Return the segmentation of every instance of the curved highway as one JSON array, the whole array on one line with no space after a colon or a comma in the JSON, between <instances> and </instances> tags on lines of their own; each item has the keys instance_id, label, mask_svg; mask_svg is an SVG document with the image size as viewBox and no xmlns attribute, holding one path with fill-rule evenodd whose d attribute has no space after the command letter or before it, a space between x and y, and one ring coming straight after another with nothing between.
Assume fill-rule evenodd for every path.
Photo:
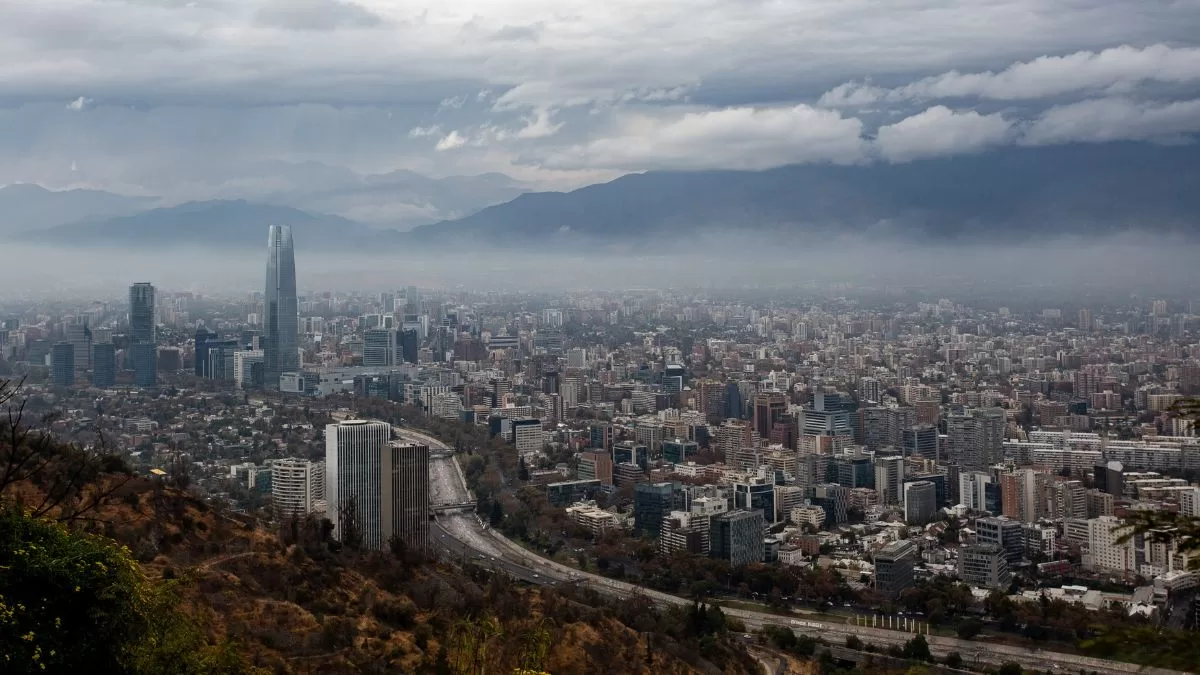
<instances>
[{"instance_id":1,"label":"curved highway","mask_svg":"<svg viewBox=\"0 0 1200 675\"><path fill-rule=\"evenodd\" d=\"M674 596L577 570L538 556L485 526L473 512L449 511L437 516L431 531L433 544L455 559L468 560L486 568L504 572L523 581L543 585L570 583L585 584L601 592L618 597L642 596L662 605L691 604L691 600ZM1105 675L1144 673L1151 675L1184 675L1178 671L1153 668L1060 652L932 635L927 635L931 650L939 659L951 652L958 652L967 663L1001 664L1014 661L1027 670L1073 672L1084 670ZM822 620L818 621L723 607L725 613L744 622L748 631L758 630L767 625L786 626L796 633L824 639L828 643L841 645L851 635L877 646L902 645L913 636L905 632ZM428 444L431 449L443 451L430 455L431 508L474 501L457 462L445 444L430 436L407 428L401 428L396 431L404 439Z\"/></svg>"}]
</instances>

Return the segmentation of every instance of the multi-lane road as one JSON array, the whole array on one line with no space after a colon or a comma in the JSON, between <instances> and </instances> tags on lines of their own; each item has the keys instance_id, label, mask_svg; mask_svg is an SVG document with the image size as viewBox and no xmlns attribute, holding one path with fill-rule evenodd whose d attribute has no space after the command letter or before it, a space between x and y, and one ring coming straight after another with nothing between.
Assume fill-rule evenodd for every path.
<instances>
[{"instance_id":1,"label":"multi-lane road","mask_svg":"<svg viewBox=\"0 0 1200 675\"><path fill-rule=\"evenodd\" d=\"M689 600L583 572L537 556L487 527L471 511L446 511L438 514L431 530L434 545L458 559L465 559L533 584L548 585L578 583L617 597L641 596L662 605L691 604ZM958 652L967 663L979 662L995 665L1014 661L1027 670L1073 672L1084 670L1105 675L1144 673L1151 675L1181 675L1178 671L1150 668L1078 655L1016 646L930 635L926 637L935 656L942 657L951 652ZM821 638L831 643L841 643L852 634L865 642L881 646L902 645L913 636L905 632L842 623L842 618L787 617L761 612L724 608L726 614L740 619L751 632L767 625L783 625L797 633ZM433 437L405 428L397 431L405 439L428 444L432 451L430 473L432 507L466 503L473 500L460 469L446 445Z\"/></svg>"}]
</instances>

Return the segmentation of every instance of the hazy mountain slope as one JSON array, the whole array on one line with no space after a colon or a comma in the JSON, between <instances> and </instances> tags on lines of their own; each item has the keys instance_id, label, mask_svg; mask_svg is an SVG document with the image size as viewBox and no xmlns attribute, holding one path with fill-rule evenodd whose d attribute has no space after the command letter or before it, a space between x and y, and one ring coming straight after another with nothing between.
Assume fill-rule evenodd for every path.
<instances>
[{"instance_id":1,"label":"hazy mountain slope","mask_svg":"<svg viewBox=\"0 0 1200 675\"><path fill-rule=\"evenodd\" d=\"M398 233L373 230L355 221L325 214L313 214L288 207L235 200L192 202L173 207L157 209L130 216L85 221L22 235L26 241L73 246L109 246L123 248L154 248L184 245L197 245L219 248L265 247L267 225L286 224L292 227L297 246L343 250L380 245L395 241Z\"/></svg>"},{"instance_id":2,"label":"hazy mountain slope","mask_svg":"<svg viewBox=\"0 0 1200 675\"><path fill-rule=\"evenodd\" d=\"M148 209L155 204L158 198L127 196L99 190L50 190L34 184L13 184L0 188L0 234L43 229L77 221L87 218L99 218L133 214Z\"/></svg>"},{"instance_id":3,"label":"hazy mountain slope","mask_svg":"<svg viewBox=\"0 0 1200 675\"><path fill-rule=\"evenodd\" d=\"M432 178L415 172L402 170L376 174L363 174L345 167L332 166L313 161L297 162L271 160L204 170L182 179L163 177L161 184L151 177L148 187L178 202L186 200L243 200L291 207L306 211L334 214L378 228L410 229L415 226L463 217L488 206L505 202L529 190L528 186L500 173Z\"/></svg>"},{"instance_id":4,"label":"hazy mountain slope","mask_svg":"<svg viewBox=\"0 0 1200 675\"><path fill-rule=\"evenodd\" d=\"M896 164L790 166L761 172L655 172L633 175L566 193L530 193L459 220L415 229L413 239L426 244L472 239L599 241L675 239L706 231L736 235L755 228L789 232L893 234L917 238L976 238L1136 229L1195 229L1200 203L1200 151L1194 146L1155 146L1141 143L1005 149L985 154Z\"/></svg>"}]
</instances>

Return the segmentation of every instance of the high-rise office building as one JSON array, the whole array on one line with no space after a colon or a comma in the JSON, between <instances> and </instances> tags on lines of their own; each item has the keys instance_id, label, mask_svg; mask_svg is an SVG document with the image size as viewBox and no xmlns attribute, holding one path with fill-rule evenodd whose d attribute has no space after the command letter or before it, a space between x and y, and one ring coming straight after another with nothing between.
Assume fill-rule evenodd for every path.
<instances>
[{"instance_id":1,"label":"high-rise office building","mask_svg":"<svg viewBox=\"0 0 1200 675\"><path fill-rule=\"evenodd\" d=\"M389 329L370 329L363 332L363 366L370 367L382 367L394 365L397 353L397 331Z\"/></svg>"},{"instance_id":2,"label":"high-rise office building","mask_svg":"<svg viewBox=\"0 0 1200 675\"><path fill-rule=\"evenodd\" d=\"M114 385L116 380L116 351L114 343L109 342L105 343L97 343L92 345L92 384L96 387L110 387Z\"/></svg>"},{"instance_id":3,"label":"high-rise office building","mask_svg":"<svg viewBox=\"0 0 1200 675\"><path fill-rule=\"evenodd\" d=\"M727 419L742 419L745 413L744 406L744 398L737 382L730 381L725 385L724 406L724 417Z\"/></svg>"},{"instance_id":4,"label":"high-rise office building","mask_svg":"<svg viewBox=\"0 0 1200 675\"><path fill-rule=\"evenodd\" d=\"M904 442L904 433L915 425L917 421L917 416L915 408L907 407L876 407L863 409L860 413L861 417L862 435L861 442L871 450L876 450L886 447L901 448Z\"/></svg>"},{"instance_id":5,"label":"high-rise office building","mask_svg":"<svg viewBox=\"0 0 1200 675\"><path fill-rule=\"evenodd\" d=\"M284 225L271 225L268 234L268 252L264 306L264 383L269 388L278 388L280 373L298 371L300 367L298 333L298 305L293 237L291 227Z\"/></svg>"},{"instance_id":6,"label":"high-rise office building","mask_svg":"<svg viewBox=\"0 0 1200 675\"><path fill-rule=\"evenodd\" d=\"M735 482L734 487L734 507L750 511L757 511L763 514L765 522L774 523L776 514L775 501L775 485L770 482L759 483Z\"/></svg>"},{"instance_id":7,"label":"high-rise office building","mask_svg":"<svg viewBox=\"0 0 1200 675\"><path fill-rule=\"evenodd\" d=\"M1025 539L1024 530L1020 522L1004 517L989 517L976 520L975 525L978 544L994 544L1003 550L1008 561L1015 564L1023 559L1025 552Z\"/></svg>"},{"instance_id":8,"label":"high-rise office building","mask_svg":"<svg viewBox=\"0 0 1200 675\"><path fill-rule=\"evenodd\" d=\"M634 529L636 533L655 537L659 536L663 520L673 509L676 503L676 493L679 489L679 485L675 483L665 482L654 484L642 483L635 485L634 500Z\"/></svg>"},{"instance_id":9,"label":"high-rise office building","mask_svg":"<svg viewBox=\"0 0 1200 675\"><path fill-rule=\"evenodd\" d=\"M941 457L938 429L935 425L926 424L917 425L904 429L902 433L902 444L904 457L922 457L939 461Z\"/></svg>"},{"instance_id":10,"label":"high-rise office building","mask_svg":"<svg viewBox=\"0 0 1200 675\"><path fill-rule=\"evenodd\" d=\"M866 403L878 403L881 399L881 383L877 378L871 377L864 377L859 379L857 386L857 390L860 401Z\"/></svg>"},{"instance_id":11,"label":"high-rise office building","mask_svg":"<svg viewBox=\"0 0 1200 675\"><path fill-rule=\"evenodd\" d=\"M906 589L914 584L914 567L918 554L916 546L909 540L900 540L887 545L876 554L874 559L875 571L875 589L881 595L889 599L895 599Z\"/></svg>"},{"instance_id":12,"label":"high-rise office building","mask_svg":"<svg viewBox=\"0 0 1200 675\"><path fill-rule=\"evenodd\" d=\"M1034 523L1045 515L1048 475L1031 469L1022 469L1001 476L1001 510L1003 515L1026 523Z\"/></svg>"},{"instance_id":13,"label":"high-rise office building","mask_svg":"<svg viewBox=\"0 0 1200 675\"><path fill-rule=\"evenodd\" d=\"M430 510L429 473L430 451L429 446L421 444L392 442L385 448L383 522L390 523L388 540L394 537L400 540L408 550L424 551L428 548Z\"/></svg>"},{"instance_id":14,"label":"high-rise office building","mask_svg":"<svg viewBox=\"0 0 1200 675\"><path fill-rule=\"evenodd\" d=\"M199 328L196 333L194 340L195 349L194 360L194 374L198 377L208 377L209 343L217 341L219 337L217 333L211 332L203 328Z\"/></svg>"},{"instance_id":15,"label":"high-rise office building","mask_svg":"<svg viewBox=\"0 0 1200 675\"><path fill-rule=\"evenodd\" d=\"M91 360L92 334L84 317L78 317L73 321L67 323L64 331L65 335L64 339L72 344L74 349L74 367L77 373L84 373L91 369Z\"/></svg>"},{"instance_id":16,"label":"high-rise office building","mask_svg":"<svg viewBox=\"0 0 1200 675\"><path fill-rule=\"evenodd\" d=\"M157 383L157 346L151 343L140 343L129 344L128 351L130 360L133 366L134 374L134 383L140 387L154 387Z\"/></svg>"},{"instance_id":17,"label":"high-rise office building","mask_svg":"<svg viewBox=\"0 0 1200 675\"><path fill-rule=\"evenodd\" d=\"M1095 488L1112 496L1117 499L1123 498L1124 489L1124 465L1118 461L1111 461L1104 464L1095 466L1093 476Z\"/></svg>"},{"instance_id":18,"label":"high-rise office building","mask_svg":"<svg viewBox=\"0 0 1200 675\"><path fill-rule=\"evenodd\" d=\"M1059 520L1076 519L1083 519L1088 517L1087 502L1087 489L1081 481L1072 480L1057 483L1053 487L1053 508L1052 517Z\"/></svg>"},{"instance_id":19,"label":"high-rise office building","mask_svg":"<svg viewBox=\"0 0 1200 675\"><path fill-rule=\"evenodd\" d=\"M591 425L589 429L589 443L590 447L596 448L607 452L611 452L613 444L613 425L602 422Z\"/></svg>"},{"instance_id":20,"label":"high-rise office building","mask_svg":"<svg viewBox=\"0 0 1200 675\"><path fill-rule=\"evenodd\" d=\"M824 509L826 514L825 523L828 527L832 527L847 522L850 499L850 489L836 484L829 483L811 486L811 503Z\"/></svg>"},{"instance_id":21,"label":"high-rise office building","mask_svg":"<svg viewBox=\"0 0 1200 675\"><path fill-rule=\"evenodd\" d=\"M930 481L915 481L904 484L904 501L905 521L910 524L923 525L933 521L937 514L936 486Z\"/></svg>"},{"instance_id":22,"label":"high-rise office building","mask_svg":"<svg viewBox=\"0 0 1200 675\"><path fill-rule=\"evenodd\" d=\"M875 476L873 463L869 456L861 456L840 456L832 459L828 477L838 484L848 488L875 488Z\"/></svg>"},{"instance_id":23,"label":"high-rise office building","mask_svg":"<svg viewBox=\"0 0 1200 675\"><path fill-rule=\"evenodd\" d=\"M907 485L921 481L932 483L934 488L935 509L940 509L948 503L949 494L948 485L948 475L940 473L910 473L906 472L902 494Z\"/></svg>"},{"instance_id":24,"label":"high-rise office building","mask_svg":"<svg viewBox=\"0 0 1200 675\"><path fill-rule=\"evenodd\" d=\"M140 282L132 285L129 291L129 332L130 344L128 350L129 361L133 364L135 385L143 387L154 387L157 382L156 315L156 292L152 283Z\"/></svg>"},{"instance_id":25,"label":"high-rise office building","mask_svg":"<svg viewBox=\"0 0 1200 675\"><path fill-rule=\"evenodd\" d=\"M407 328L399 332L397 339L397 362L402 361L415 364L419 361L420 343L420 335L417 329Z\"/></svg>"},{"instance_id":26,"label":"high-rise office building","mask_svg":"<svg viewBox=\"0 0 1200 675\"><path fill-rule=\"evenodd\" d=\"M993 513L999 513L999 497L998 484L990 473L982 471L967 471L959 474L959 503L974 511L985 511Z\"/></svg>"},{"instance_id":27,"label":"high-rise office building","mask_svg":"<svg viewBox=\"0 0 1200 675\"><path fill-rule=\"evenodd\" d=\"M787 400L784 394L779 392L764 392L756 395L753 402L754 408L754 430L763 438L768 438L775 423L781 420L787 411Z\"/></svg>"},{"instance_id":28,"label":"high-rise office building","mask_svg":"<svg viewBox=\"0 0 1200 675\"><path fill-rule=\"evenodd\" d=\"M147 282L141 282L131 285L129 292L129 337L131 342L156 343L156 291L154 286Z\"/></svg>"},{"instance_id":29,"label":"high-rise office building","mask_svg":"<svg viewBox=\"0 0 1200 675\"><path fill-rule=\"evenodd\" d=\"M1001 460L1003 456L1003 445L1006 422L1005 410L999 408L984 408L971 410L957 415L952 415L947 418L947 449L948 460L966 468L985 468Z\"/></svg>"},{"instance_id":30,"label":"high-rise office building","mask_svg":"<svg viewBox=\"0 0 1200 675\"><path fill-rule=\"evenodd\" d=\"M836 436L852 436L853 430L849 413L845 408L839 394L826 392L815 392L813 399L812 408L803 410L803 419L801 433L811 435Z\"/></svg>"},{"instance_id":31,"label":"high-rise office building","mask_svg":"<svg viewBox=\"0 0 1200 675\"><path fill-rule=\"evenodd\" d=\"M1081 308L1078 313L1078 327L1080 331L1087 332L1092 332L1094 325L1092 310L1087 308Z\"/></svg>"},{"instance_id":32,"label":"high-rise office building","mask_svg":"<svg viewBox=\"0 0 1200 675\"><path fill-rule=\"evenodd\" d=\"M902 486L904 481L905 469L904 458L899 456L889 456L876 459L875 464L875 488L879 495L882 502L886 504L898 504L902 496Z\"/></svg>"},{"instance_id":33,"label":"high-rise office building","mask_svg":"<svg viewBox=\"0 0 1200 675\"><path fill-rule=\"evenodd\" d=\"M52 381L55 386L73 386L75 379L74 353L75 349L71 342L62 341L54 344L51 349L51 367Z\"/></svg>"},{"instance_id":34,"label":"high-rise office building","mask_svg":"<svg viewBox=\"0 0 1200 675\"><path fill-rule=\"evenodd\" d=\"M765 519L760 511L749 511L735 510L713 516L710 522L710 556L724 560L736 567L763 561Z\"/></svg>"},{"instance_id":35,"label":"high-rise office building","mask_svg":"<svg viewBox=\"0 0 1200 675\"><path fill-rule=\"evenodd\" d=\"M611 454L602 452L596 451L594 452L583 452L578 455L577 476L580 480L599 480L604 486L613 486L613 463Z\"/></svg>"},{"instance_id":36,"label":"high-rise office building","mask_svg":"<svg viewBox=\"0 0 1200 675\"><path fill-rule=\"evenodd\" d=\"M958 572L963 582L972 586L997 589L1007 589L1011 582L1011 573L1004 551L998 545L981 543L959 547Z\"/></svg>"},{"instance_id":37,"label":"high-rise office building","mask_svg":"<svg viewBox=\"0 0 1200 675\"><path fill-rule=\"evenodd\" d=\"M694 441L690 441L678 438L665 440L661 444L662 457L664 461L676 464L683 464L688 458L697 454L699 450L698 444Z\"/></svg>"},{"instance_id":38,"label":"high-rise office building","mask_svg":"<svg viewBox=\"0 0 1200 675\"><path fill-rule=\"evenodd\" d=\"M341 538L343 534L342 514L347 505L353 497L365 549L384 550L391 535L390 523L383 523L383 500L392 493L384 494L385 484L390 488L391 482L384 479L391 471L384 472L385 462L390 459L390 453L384 453L391 436L391 426L384 422L360 420L347 420L326 426L326 478L327 514L334 526L334 536Z\"/></svg>"}]
</instances>

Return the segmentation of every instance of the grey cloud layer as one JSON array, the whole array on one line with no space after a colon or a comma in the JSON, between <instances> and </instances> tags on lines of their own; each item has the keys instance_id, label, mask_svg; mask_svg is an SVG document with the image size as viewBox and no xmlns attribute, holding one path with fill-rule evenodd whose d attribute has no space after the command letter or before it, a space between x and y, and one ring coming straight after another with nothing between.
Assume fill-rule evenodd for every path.
<instances>
[{"instance_id":1,"label":"grey cloud layer","mask_svg":"<svg viewBox=\"0 0 1200 675\"><path fill-rule=\"evenodd\" d=\"M612 172L665 168L762 168L797 162L908 161L930 156L979 151L1007 143L1040 144L1128 139L1179 142L1200 129L1200 0L915 0L893 3L844 0L749 1L745 0L444 0L423 7L383 0L58 0L37 3L0 0L0 102L11 132L0 131L0 182L23 178L67 182L86 172L90 183L131 184L183 161L218 166L221 157L312 159L376 171L402 167L438 173L504 170L526 178L584 182Z\"/></svg>"},{"instance_id":2,"label":"grey cloud layer","mask_svg":"<svg viewBox=\"0 0 1200 675\"><path fill-rule=\"evenodd\" d=\"M824 94L818 103L828 107L857 107L882 102L975 97L996 100L1038 99L1082 92L1111 90L1126 91L1148 81L1179 84L1200 82L1200 48L1172 48L1161 44L1139 49L1125 45L1097 52L1082 51L1062 56L1044 56L1031 61L1015 63L1000 72L963 73L952 71L925 78L903 86L888 89L865 83L844 83Z\"/></svg>"}]
</instances>

